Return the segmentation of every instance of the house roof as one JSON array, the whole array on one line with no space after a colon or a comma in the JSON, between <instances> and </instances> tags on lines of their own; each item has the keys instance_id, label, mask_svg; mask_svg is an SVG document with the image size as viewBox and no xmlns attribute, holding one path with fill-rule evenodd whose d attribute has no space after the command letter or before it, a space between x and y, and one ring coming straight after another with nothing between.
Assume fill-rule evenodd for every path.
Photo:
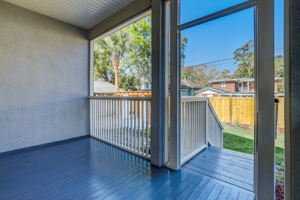
<instances>
[{"instance_id":1,"label":"house roof","mask_svg":"<svg viewBox=\"0 0 300 200\"><path fill-rule=\"evenodd\" d=\"M216 79L211 81L212 83L219 82L231 82L235 81L240 82L250 81L254 81L254 78L233 78L231 79Z\"/></svg>"},{"instance_id":2,"label":"house roof","mask_svg":"<svg viewBox=\"0 0 300 200\"><path fill-rule=\"evenodd\" d=\"M5 0L8 2L15 5L52 18L83 28L88 29L94 26L101 21L105 19L133 2L133 0L71 0L11 0Z\"/></svg>"},{"instance_id":3,"label":"house roof","mask_svg":"<svg viewBox=\"0 0 300 200\"><path fill-rule=\"evenodd\" d=\"M228 79L216 79L209 82L215 83L218 82L230 82L234 81L241 82L246 82L250 81L248 82L254 81L254 78L234 78L230 79L226 78ZM275 78L275 80L283 80L283 78Z\"/></svg>"},{"instance_id":4,"label":"house roof","mask_svg":"<svg viewBox=\"0 0 300 200\"><path fill-rule=\"evenodd\" d=\"M125 90L119 89L119 92L116 87L116 86L108 82L101 80L95 80L94 83L94 92L97 93L110 93L121 92Z\"/></svg>"},{"instance_id":5,"label":"house roof","mask_svg":"<svg viewBox=\"0 0 300 200\"><path fill-rule=\"evenodd\" d=\"M222 90L210 87L205 87L207 88L204 88L195 92L196 94L201 93L208 91L212 91L220 94L228 93L232 93L232 91L226 90Z\"/></svg>"},{"instance_id":6,"label":"house roof","mask_svg":"<svg viewBox=\"0 0 300 200\"><path fill-rule=\"evenodd\" d=\"M181 88L186 88L199 89L203 88L203 87L199 85L186 80L181 80Z\"/></svg>"}]
</instances>

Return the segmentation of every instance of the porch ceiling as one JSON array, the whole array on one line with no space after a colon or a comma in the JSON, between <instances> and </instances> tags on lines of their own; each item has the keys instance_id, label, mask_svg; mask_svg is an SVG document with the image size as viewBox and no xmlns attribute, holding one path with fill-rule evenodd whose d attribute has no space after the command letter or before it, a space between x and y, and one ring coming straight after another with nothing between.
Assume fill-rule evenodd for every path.
<instances>
[{"instance_id":1,"label":"porch ceiling","mask_svg":"<svg viewBox=\"0 0 300 200\"><path fill-rule=\"evenodd\" d=\"M85 29L89 29L106 18L130 4L134 0L5 0L8 2L13 4L27 9L56 19Z\"/></svg>"}]
</instances>

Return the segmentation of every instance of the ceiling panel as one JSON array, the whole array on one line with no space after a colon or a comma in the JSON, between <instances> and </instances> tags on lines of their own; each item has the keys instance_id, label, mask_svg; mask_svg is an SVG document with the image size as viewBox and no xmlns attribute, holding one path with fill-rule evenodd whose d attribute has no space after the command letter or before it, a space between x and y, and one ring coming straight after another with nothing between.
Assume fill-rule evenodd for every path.
<instances>
[{"instance_id":1,"label":"ceiling panel","mask_svg":"<svg viewBox=\"0 0 300 200\"><path fill-rule=\"evenodd\" d=\"M54 18L83 28L88 29L92 27L109 16L125 7L135 0L5 0L8 2L35 12Z\"/></svg>"}]
</instances>

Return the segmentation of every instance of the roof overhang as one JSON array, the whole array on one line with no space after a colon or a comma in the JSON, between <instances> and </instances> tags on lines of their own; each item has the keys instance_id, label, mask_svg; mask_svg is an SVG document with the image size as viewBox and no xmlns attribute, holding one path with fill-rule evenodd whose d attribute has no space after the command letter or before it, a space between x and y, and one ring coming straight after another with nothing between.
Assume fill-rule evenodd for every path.
<instances>
[{"instance_id":1,"label":"roof overhang","mask_svg":"<svg viewBox=\"0 0 300 200\"><path fill-rule=\"evenodd\" d=\"M137 6L145 2L151 2L148 0L4 0L7 2L15 5L32 11L67 23L87 30L91 28L125 8L132 4L132 11ZM125 15L129 16L131 14L122 12L119 16L120 19Z\"/></svg>"}]
</instances>

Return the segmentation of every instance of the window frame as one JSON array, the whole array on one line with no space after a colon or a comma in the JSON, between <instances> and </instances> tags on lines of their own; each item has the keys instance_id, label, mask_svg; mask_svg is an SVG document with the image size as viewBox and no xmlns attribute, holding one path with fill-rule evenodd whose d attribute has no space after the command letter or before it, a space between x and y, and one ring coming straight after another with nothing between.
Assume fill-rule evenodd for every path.
<instances>
[{"instance_id":1,"label":"window frame","mask_svg":"<svg viewBox=\"0 0 300 200\"><path fill-rule=\"evenodd\" d=\"M226 87L226 82L224 81L221 82L221 87L224 88Z\"/></svg>"}]
</instances>

